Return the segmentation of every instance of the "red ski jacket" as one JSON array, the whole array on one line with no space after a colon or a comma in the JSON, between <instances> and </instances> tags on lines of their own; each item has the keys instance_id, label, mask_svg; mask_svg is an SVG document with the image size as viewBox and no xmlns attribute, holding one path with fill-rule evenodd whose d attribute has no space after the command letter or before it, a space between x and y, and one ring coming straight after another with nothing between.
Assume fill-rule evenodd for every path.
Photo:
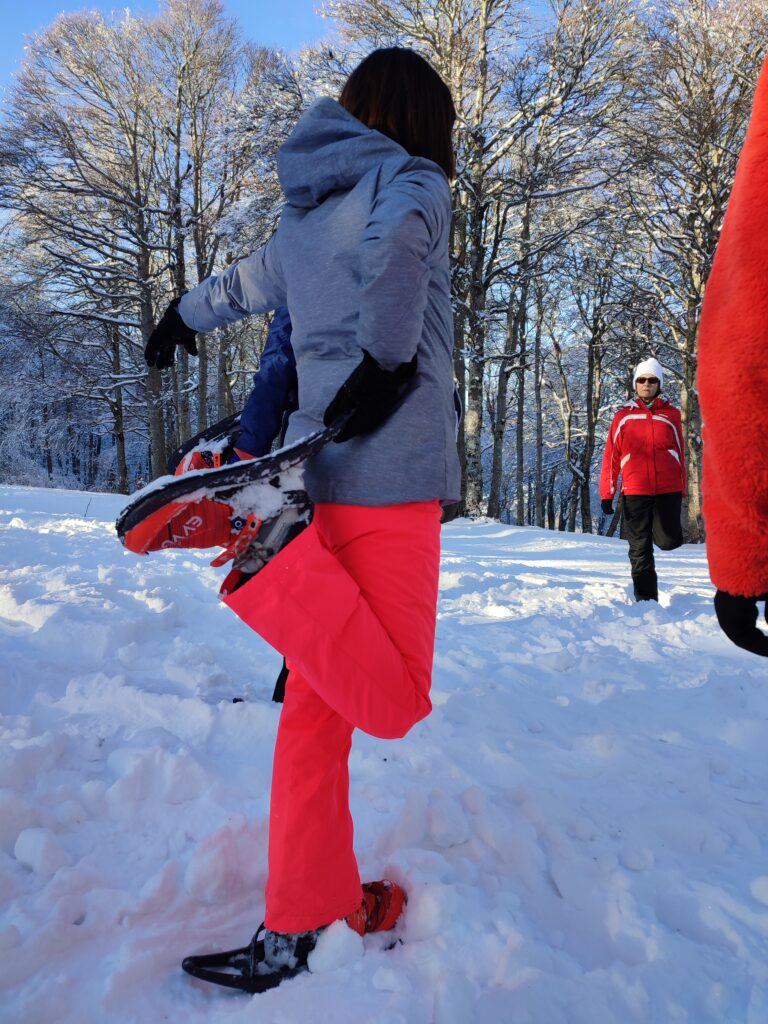
<instances>
[{"instance_id":1,"label":"red ski jacket","mask_svg":"<svg viewBox=\"0 0 768 1024\"><path fill-rule=\"evenodd\" d=\"M662 493L685 492L686 480L681 419L679 411L663 398L657 397L649 407L638 398L630 401L616 413L611 424L604 453L600 483L600 499L612 499L616 493L619 474L622 478L622 492L631 495L653 495Z\"/></svg>"},{"instance_id":2,"label":"red ski jacket","mask_svg":"<svg viewBox=\"0 0 768 1024\"><path fill-rule=\"evenodd\" d=\"M715 586L732 594L751 598L768 592L768 447L764 439L764 418L768 394L768 157L768 61L759 77L752 115L737 169L710 277L707 283L698 335L698 385L703 421L703 509L710 574Z\"/></svg>"}]
</instances>

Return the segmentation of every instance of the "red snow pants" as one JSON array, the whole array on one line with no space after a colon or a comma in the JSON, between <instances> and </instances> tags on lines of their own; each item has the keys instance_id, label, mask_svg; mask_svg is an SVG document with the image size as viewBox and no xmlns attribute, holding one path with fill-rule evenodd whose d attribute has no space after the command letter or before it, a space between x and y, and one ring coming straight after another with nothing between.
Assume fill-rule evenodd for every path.
<instances>
[{"instance_id":1,"label":"red snow pants","mask_svg":"<svg viewBox=\"0 0 768 1024\"><path fill-rule=\"evenodd\" d=\"M353 849L353 827L349 806L348 756L355 727L379 738L399 738L429 713L439 569L440 509L438 501L381 507L317 504L312 523L249 582L227 597L224 603L286 658L290 672L276 740L270 810L266 927L277 932L298 932L313 929L344 917L359 907L363 893Z\"/></svg>"}]
</instances>

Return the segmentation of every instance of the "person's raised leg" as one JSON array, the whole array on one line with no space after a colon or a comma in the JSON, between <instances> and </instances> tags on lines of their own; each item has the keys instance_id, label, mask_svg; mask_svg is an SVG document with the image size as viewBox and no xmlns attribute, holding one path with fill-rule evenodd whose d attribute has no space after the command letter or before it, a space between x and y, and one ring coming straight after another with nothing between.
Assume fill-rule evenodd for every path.
<instances>
[{"instance_id":1,"label":"person's raised leg","mask_svg":"<svg viewBox=\"0 0 768 1024\"><path fill-rule=\"evenodd\" d=\"M432 709L429 701L439 569L439 505L434 502L383 507L316 505L313 523L247 584L228 597L225 602L276 649L282 652L326 704L353 725L384 739L402 736Z\"/></svg>"},{"instance_id":2,"label":"person's raised leg","mask_svg":"<svg viewBox=\"0 0 768 1024\"><path fill-rule=\"evenodd\" d=\"M657 494L654 503L653 528L653 541L661 550L668 551L676 549L684 543L681 520L682 496L680 492Z\"/></svg>"}]
</instances>

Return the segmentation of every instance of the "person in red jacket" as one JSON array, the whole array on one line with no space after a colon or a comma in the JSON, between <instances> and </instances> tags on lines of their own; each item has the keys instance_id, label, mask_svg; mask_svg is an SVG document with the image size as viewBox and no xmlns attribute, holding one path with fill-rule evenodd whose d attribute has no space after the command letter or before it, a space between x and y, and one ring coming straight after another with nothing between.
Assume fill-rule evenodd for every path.
<instances>
[{"instance_id":1,"label":"person in red jacket","mask_svg":"<svg viewBox=\"0 0 768 1024\"><path fill-rule=\"evenodd\" d=\"M633 378L636 396L617 412L611 424L604 453L600 483L601 506L605 514L613 514L613 501L618 489L618 480L621 475L625 525L634 591L636 600L658 600L658 587L653 550L654 542L661 550L672 550L682 545L681 507L686 481L681 419L680 412L659 394L663 385L663 369L655 358L648 358L637 365Z\"/></svg>"},{"instance_id":2,"label":"person in red jacket","mask_svg":"<svg viewBox=\"0 0 768 1024\"><path fill-rule=\"evenodd\" d=\"M710 575L716 588L715 609L720 627L735 644L758 655L768 656L768 636L757 627L759 603L768 602L768 449L762 436L768 384L768 61L759 76L751 119L739 161L710 277L707 282L698 337L698 386L703 422L703 510Z\"/></svg>"}]
</instances>

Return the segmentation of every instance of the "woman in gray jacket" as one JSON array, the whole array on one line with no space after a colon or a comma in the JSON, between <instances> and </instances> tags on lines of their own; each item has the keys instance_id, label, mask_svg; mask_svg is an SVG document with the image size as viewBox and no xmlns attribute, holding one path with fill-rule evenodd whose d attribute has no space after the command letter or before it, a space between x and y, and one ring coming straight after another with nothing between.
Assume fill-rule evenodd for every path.
<instances>
[{"instance_id":1,"label":"woman in gray jacket","mask_svg":"<svg viewBox=\"0 0 768 1024\"><path fill-rule=\"evenodd\" d=\"M455 113L449 91L432 67L411 50L376 50L350 75L338 102L322 98L305 113L278 156L278 172L286 200L277 231L262 249L187 293L165 316L146 351L149 363L167 365L176 343L190 344L194 333L287 304L292 320L300 406L291 416L286 443L302 437L343 414L348 417L343 433L308 464L304 483L316 507L312 524L226 599L227 605L286 658L290 674L277 737L272 787L264 938L252 941L242 987L258 990L302 969L322 927L342 918L360 934L394 927L406 896L393 880L361 884L354 855L347 760L355 727L380 738L398 738L429 713L439 565L440 504L459 499L460 480L455 438L452 362L453 335L448 252L454 160L451 137ZM189 958L190 970L205 958Z\"/></svg>"}]
</instances>

